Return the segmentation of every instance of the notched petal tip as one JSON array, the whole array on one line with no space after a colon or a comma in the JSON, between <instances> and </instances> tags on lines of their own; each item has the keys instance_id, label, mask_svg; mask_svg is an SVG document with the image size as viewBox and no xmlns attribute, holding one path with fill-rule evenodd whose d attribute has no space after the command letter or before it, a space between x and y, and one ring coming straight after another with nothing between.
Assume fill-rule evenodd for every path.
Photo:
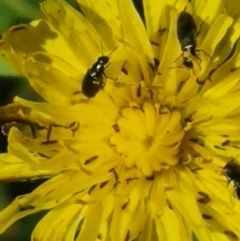
<instances>
[{"instance_id":1,"label":"notched petal tip","mask_svg":"<svg viewBox=\"0 0 240 241\"><path fill-rule=\"evenodd\" d=\"M38 20L40 21L35 21L28 25L24 24L20 25L17 25L11 28L4 33L3 34L2 43L10 45L17 53L21 52L25 54L36 52L44 51L45 49L45 45L48 40L57 38L57 33L53 31L45 20Z\"/></svg>"}]
</instances>

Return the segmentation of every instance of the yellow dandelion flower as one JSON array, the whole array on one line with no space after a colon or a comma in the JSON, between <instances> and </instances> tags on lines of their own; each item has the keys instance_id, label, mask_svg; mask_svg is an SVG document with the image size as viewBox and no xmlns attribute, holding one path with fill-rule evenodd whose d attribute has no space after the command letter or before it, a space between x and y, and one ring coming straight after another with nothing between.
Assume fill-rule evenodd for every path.
<instances>
[{"instance_id":1,"label":"yellow dandelion flower","mask_svg":"<svg viewBox=\"0 0 240 241\"><path fill-rule=\"evenodd\" d=\"M41 210L50 210L32 232L32 240L88 240L117 241L144 240L187 241L194 235L201 241L224 240L239 240L240 206L238 201L240 185L237 178L240 148L240 86L239 82L240 70L239 32L240 26L238 1L216 0L209 1L195 0L163 1L143 0L145 22L144 24L130 0L108 0L104 1L78 0L82 13L77 12L61 0L47 0L40 5L47 19L35 21L28 25L18 25L3 33L0 43L0 50L5 59L27 78L36 91L44 98L45 102L35 102L16 97L13 104L0 109L2 118L7 122L15 120L21 123L38 125L33 135L27 129L12 125L8 132L8 153L0 155L0 180L10 180L49 177L47 181L29 194L18 197L5 209L0 212L0 232L2 233L18 219ZM237 169L230 169L229 162Z\"/></svg>"}]
</instances>

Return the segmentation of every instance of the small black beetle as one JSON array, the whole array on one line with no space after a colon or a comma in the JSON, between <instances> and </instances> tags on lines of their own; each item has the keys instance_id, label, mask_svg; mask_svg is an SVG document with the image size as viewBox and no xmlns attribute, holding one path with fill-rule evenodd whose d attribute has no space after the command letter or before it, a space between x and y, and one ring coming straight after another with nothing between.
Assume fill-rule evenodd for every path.
<instances>
[{"instance_id":1,"label":"small black beetle","mask_svg":"<svg viewBox=\"0 0 240 241\"><path fill-rule=\"evenodd\" d=\"M103 89L105 84L104 81L104 77L106 78L110 78L106 76L104 72L106 67L109 62L110 58L109 57L117 48L117 47L107 56L103 55L99 57L95 63L94 63L90 69L88 69L82 81L82 92L86 97L91 98L95 97L95 95L101 90L99 89ZM117 79L112 79L115 80Z\"/></svg>"},{"instance_id":2,"label":"small black beetle","mask_svg":"<svg viewBox=\"0 0 240 241\"><path fill-rule=\"evenodd\" d=\"M224 174L227 178L227 184L230 184L231 180L233 182L235 191L235 194L239 200L240 198L240 165L235 162L234 161L233 157L223 168L223 172Z\"/></svg>"},{"instance_id":3,"label":"small black beetle","mask_svg":"<svg viewBox=\"0 0 240 241\"><path fill-rule=\"evenodd\" d=\"M197 58L199 58L196 53L196 48L197 42L196 44L197 27L192 15L184 11L182 11L179 16L177 22L177 36L183 52L186 51ZM183 65L188 68L193 68L193 64L191 60L190 61L187 57L183 57Z\"/></svg>"},{"instance_id":4,"label":"small black beetle","mask_svg":"<svg viewBox=\"0 0 240 241\"><path fill-rule=\"evenodd\" d=\"M198 32L197 33L197 28L196 24L192 15L184 11L182 11L179 16L177 22L177 36L183 52L183 53L180 55L184 57L183 58L183 65L188 68L193 68L193 63L189 58L184 56L183 55L184 51L190 53L188 54L195 57L201 61L201 59L197 56L196 52L202 52L211 59L211 56L207 54L204 50L196 50L197 44L196 38L200 32L201 30L202 25L205 21L205 19L202 23Z\"/></svg>"}]
</instances>

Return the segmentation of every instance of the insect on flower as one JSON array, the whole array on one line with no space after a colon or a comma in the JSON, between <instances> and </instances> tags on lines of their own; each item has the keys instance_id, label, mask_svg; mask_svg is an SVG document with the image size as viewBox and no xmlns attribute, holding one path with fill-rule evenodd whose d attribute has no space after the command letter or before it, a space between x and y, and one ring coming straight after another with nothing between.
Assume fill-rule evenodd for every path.
<instances>
[{"instance_id":1,"label":"insect on flower","mask_svg":"<svg viewBox=\"0 0 240 241\"><path fill-rule=\"evenodd\" d=\"M227 178L227 185L229 185L231 181L233 182L235 191L235 194L239 200L240 198L240 165L235 162L233 158L223 167L223 173Z\"/></svg>"},{"instance_id":2,"label":"insect on flower","mask_svg":"<svg viewBox=\"0 0 240 241\"><path fill-rule=\"evenodd\" d=\"M86 97L91 98L95 97L95 95L101 90L99 89L103 89L105 84L104 79L104 77L107 78L114 80L118 80L109 77L104 73L105 69L109 63L110 58L109 57L117 48L116 46L116 48L112 50L112 51L109 55L105 56L105 55L100 56L90 69L88 69L82 81L82 92Z\"/></svg>"},{"instance_id":3,"label":"insect on flower","mask_svg":"<svg viewBox=\"0 0 240 241\"><path fill-rule=\"evenodd\" d=\"M177 22L177 36L183 52L181 55L183 58L183 65L188 68L193 68L193 64L191 60L187 57L183 56L184 53L185 52L187 52L198 59L201 59L197 56L196 51L201 51L206 55L211 58L204 50L196 50L197 44L196 38L199 33L200 33L202 25L205 22L203 21L200 27L200 29L197 33L197 26L194 19L191 14L188 13L184 11L182 11L179 15Z\"/></svg>"}]
</instances>

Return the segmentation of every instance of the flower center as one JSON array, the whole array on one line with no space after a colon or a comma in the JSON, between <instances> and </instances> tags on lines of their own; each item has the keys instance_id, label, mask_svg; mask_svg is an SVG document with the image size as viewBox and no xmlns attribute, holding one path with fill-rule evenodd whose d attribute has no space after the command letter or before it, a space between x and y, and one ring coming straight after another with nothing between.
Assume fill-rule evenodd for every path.
<instances>
[{"instance_id":1,"label":"flower center","mask_svg":"<svg viewBox=\"0 0 240 241\"><path fill-rule=\"evenodd\" d=\"M116 147L116 151L120 154L124 156L124 165L128 168L136 167L141 170L146 177L152 176L154 172L166 169L178 163L181 141L185 133L182 124L180 112L175 108L171 110L166 107L160 107L146 101L142 106L131 108L130 107L122 109L122 117L118 119L117 123L118 127L118 131L114 133L110 140Z\"/></svg>"}]
</instances>

